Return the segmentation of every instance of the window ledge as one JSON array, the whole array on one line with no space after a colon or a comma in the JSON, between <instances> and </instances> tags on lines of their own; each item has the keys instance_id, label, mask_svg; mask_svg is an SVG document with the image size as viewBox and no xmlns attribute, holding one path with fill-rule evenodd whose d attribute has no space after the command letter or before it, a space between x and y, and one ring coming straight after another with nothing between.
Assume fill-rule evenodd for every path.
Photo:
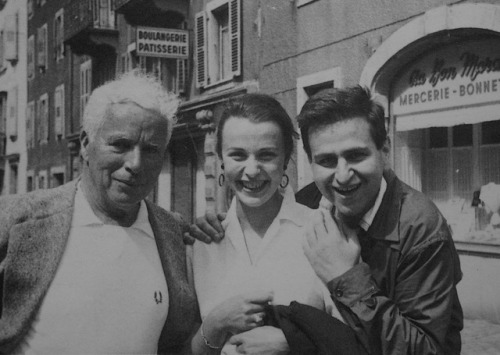
<instances>
[{"instance_id":1,"label":"window ledge","mask_svg":"<svg viewBox=\"0 0 500 355\"><path fill-rule=\"evenodd\" d=\"M474 255L488 257L496 258L500 258L500 244L495 244L475 243L471 242L455 241L455 246L459 254L466 255Z\"/></svg>"},{"instance_id":2,"label":"window ledge","mask_svg":"<svg viewBox=\"0 0 500 355\"><path fill-rule=\"evenodd\" d=\"M297 0L297 5L296 3L297 8L299 8L312 2L316 1L318 0Z\"/></svg>"},{"instance_id":3,"label":"window ledge","mask_svg":"<svg viewBox=\"0 0 500 355\"><path fill-rule=\"evenodd\" d=\"M235 84L233 78L228 78L230 79L221 80L215 83L209 85L205 85L203 88L205 92L209 94L233 88Z\"/></svg>"},{"instance_id":4,"label":"window ledge","mask_svg":"<svg viewBox=\"0 0 500 355\"><path fill-rule=\"evenodd\" d=\"M230 78L222 80L209 84L205 85L203 88L208 91L209 89L213 89L212 90L216 88L222 90L224 90L228 88L228 87L232 87L234 86L233 77Z\"/></svg>"}]
</instances>

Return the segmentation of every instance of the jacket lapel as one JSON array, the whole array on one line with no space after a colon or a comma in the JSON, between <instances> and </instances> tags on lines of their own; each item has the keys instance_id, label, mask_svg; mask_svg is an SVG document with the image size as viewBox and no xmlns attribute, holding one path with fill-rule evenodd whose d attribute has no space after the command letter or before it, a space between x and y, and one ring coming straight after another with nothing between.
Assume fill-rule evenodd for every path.
<instances>
[{"instance_id":1,"label":"jacket lapel","mask_svg":"<svg viewBox=\"0 0 500 355\"><path fill-rule=\"evenodd\" d=\"M182 240L182 234L179 224L174 217L146 200L148 208L149 220L153 231L166 280L169 293L169 308L166 322L161 334L158 349L158 353L165 353L168 348L173 349L179 349L183 342L191 333L194 321L198 313L196 299L193 291L187 280L187 271L185 247Z\"/></svg>"}]
</instances>

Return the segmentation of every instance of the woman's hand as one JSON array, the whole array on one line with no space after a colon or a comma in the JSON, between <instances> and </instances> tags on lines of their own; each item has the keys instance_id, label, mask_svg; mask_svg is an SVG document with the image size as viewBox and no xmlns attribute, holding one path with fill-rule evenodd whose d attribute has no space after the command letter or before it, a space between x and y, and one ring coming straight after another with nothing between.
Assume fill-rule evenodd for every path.
<instances>
[{"instance_id":1,"label":"woman's hand","mask_svg":"<svg viewBox=\"0 0 500 355\"><path fill-rule=\"evenodd\" d=\"M235 296L225 301L211 311L204 321L206 328L216 329L233 334L237 334L263 325L264 314L264 307L273 300L273 295L272 291L258 291L249 292L248 294Z\"/></svg>"},{"instance_id":2,"label":"woman's hand","mask_svg":"<svg viewBox=\"0 0 500 355\"><path fill-rule=\"evenodd\" d=\"M232 336L229 340L229 343L236 346L237 352L241 354L269 355L288 354L289 352L289 347L283 332L281 329L270 326L262 326L249 331Z\"/></svg>"}]
</instances>

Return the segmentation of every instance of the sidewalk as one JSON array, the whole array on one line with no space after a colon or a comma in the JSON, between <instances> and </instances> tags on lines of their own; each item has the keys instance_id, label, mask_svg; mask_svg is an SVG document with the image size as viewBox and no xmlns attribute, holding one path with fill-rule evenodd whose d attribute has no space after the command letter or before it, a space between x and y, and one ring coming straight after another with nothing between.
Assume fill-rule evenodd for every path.
<instances>
[{"instance_id":1,"label":"sidewalk","mask_svg":"<svg viewBox=\"0 0 500 355\"><path fill-rule=\"evenodd\" d=\"M500 355L500 324L493 324L483 320L476 320L464 319L464 328L461 333L462 337L462 355Z\"/></svg>"}]
</instances>

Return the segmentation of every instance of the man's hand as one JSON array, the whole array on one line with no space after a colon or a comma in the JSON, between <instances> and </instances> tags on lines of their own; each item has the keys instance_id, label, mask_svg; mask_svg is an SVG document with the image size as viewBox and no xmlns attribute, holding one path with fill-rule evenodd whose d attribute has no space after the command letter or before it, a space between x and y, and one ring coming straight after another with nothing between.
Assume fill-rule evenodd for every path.
<instances>
[{"instance_id":1,"label":"man's hand","mask_svg":"<svg viewBox=\"0 0 500 355\"><path fill-rule=\"evenodd\" d=\"M304 252L310 263L318 276L325 284L346 272L359 262L361 248L355 231L346 226L342 226L342 233L330 213L324 209L320 208L313 213L312 225L308 227L303 245Z\"/></svg>"},{"instance_id":2,"label":"man's hand","mask_svg":"<svg viewBox=\"0 0 500 355\"><path fill-rule=\"evenodd\" d=\"M224 238L224 231L222 227L221 223L226 217L226 213L222 213L216 214L212 212L206 212L205 216L197 218L196 222L190 226L188 231L184 232L184 242L187 244L193 244L196 239L208 244L213 241L218 242Z\"/></svg>"},{"instance_id":3,"label":"man's hand","mask_svg":"<svg viewBox=\"0 0 500 355\"><path fill-rule=\"evenodd\" d=\"M281 329L269 326L262 326L233 336L229 339L229 343L236 346L237 352L241 354L271 355L284 354L289 354L289 347L283 332Z\"/></svg>"}]
</instances>

